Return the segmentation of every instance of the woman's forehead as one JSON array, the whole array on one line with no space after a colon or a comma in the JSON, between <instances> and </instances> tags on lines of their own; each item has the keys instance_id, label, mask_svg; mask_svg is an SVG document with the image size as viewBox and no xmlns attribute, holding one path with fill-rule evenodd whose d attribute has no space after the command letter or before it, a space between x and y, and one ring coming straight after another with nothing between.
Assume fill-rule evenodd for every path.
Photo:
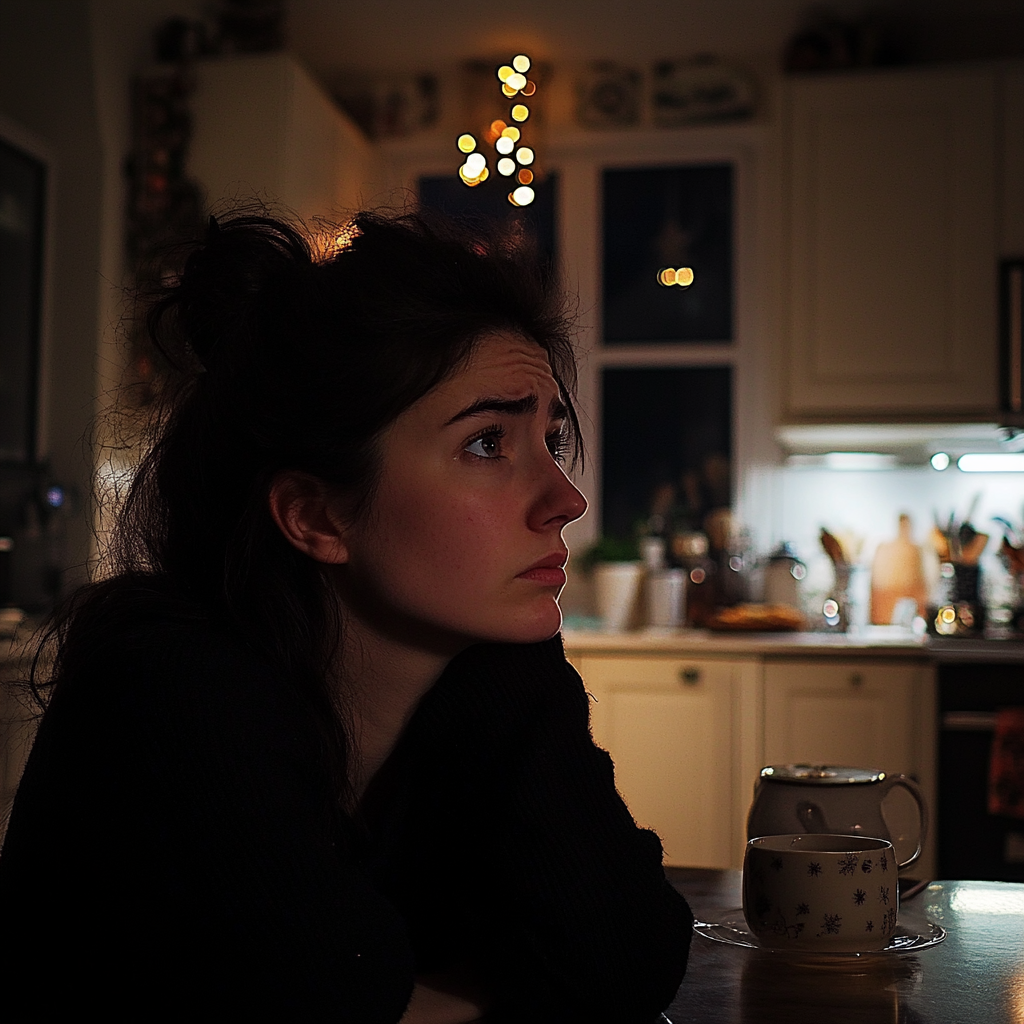
<instances>
[{"instance_id":1,"label":"woman's forehead","mask_svg":"<svg viewBox=\"0 0 1024 1024\"><path fill-rule=\"evenodd\" d=\"M547 351L531 339L512 332L496 332L480 338L465 365L446 382L456 390L462 391L482 386L522 394L524 387L533 392L539 387L546 391L557 390Z\"/></svg>"}]
</instances>

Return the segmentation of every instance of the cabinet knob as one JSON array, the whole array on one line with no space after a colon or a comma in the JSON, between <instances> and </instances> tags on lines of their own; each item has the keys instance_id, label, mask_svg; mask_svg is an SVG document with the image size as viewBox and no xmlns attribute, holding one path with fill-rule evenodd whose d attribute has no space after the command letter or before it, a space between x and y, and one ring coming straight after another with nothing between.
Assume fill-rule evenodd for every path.
<instances>
[{"instance_id":1,"label":"cabinet knob","mask_svg":"<svg viewBox=\"0 0 1024 1024\"><path fill-rule=\"evenodd\" d=\"M864 680L863 674L859 672L855 672L850 674L849 681L851 686L855 687L859 687L863 684Z\"/></svg>"},{"instance_id":2,"label":"cabinet knob","mask_svg":"<svg viewBox=\"0 0 1024 1024\"><path fill-rule=\"evenodd\" d=\"M692 666L680 669L679 678L684 685L691 686L695 686L700 682L701 674L698 668Z\"/></svg>"}]
</instances>

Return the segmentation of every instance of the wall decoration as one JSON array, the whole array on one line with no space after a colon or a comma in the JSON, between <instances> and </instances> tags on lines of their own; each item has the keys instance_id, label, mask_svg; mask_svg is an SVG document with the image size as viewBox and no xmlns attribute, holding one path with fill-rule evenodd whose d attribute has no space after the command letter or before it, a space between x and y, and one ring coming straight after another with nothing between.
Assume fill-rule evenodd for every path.
<instances>
[{"instance_id":1,"label":"wall decoration","mask_svg":"<svg viewBox=\"0 0 1024 1024\"><path fill-rule=\"evenodd\" d=\"M755 87L747 72L707 55L684 60L665 60L657 62L652 69L650 96L651 117L655 126L667 128L696 123L735 120L752 116L755 105Z\"/></svg>"},{"instance_id":2,"label":"wall decoration","mask_svg":"<svg viewBox=\"0 0 1024 1024\"><path fill-rule=\"evenodd\" d=\"M416 73L408 74L349 76L342 79L335 90L335 95L339 103L368 136L372 140L407 137L434 125L437 121L439 105L437 77L431 74Z\"/></svg>"},{"instance_id":3,"label":"wall decoration","mask_svg":"<svg viewBox=\"0 0 1024 1024\"><path fill-rule=\"evenodd\" d=\"M640 122L642 105L642 76L636 68L605 61L590 63L580 74L576 82L577 104L577 119L581 125L591 128L617 128L633 126Z\"/></svg>"},{"instance_id":4,"label":"wall decoration","mask_svg":"<svg viewBox=\"0 0 1024 1024\"><path fill-rule=\"evenodd\" d=\"M729 163L646 168L608 169L603 172L603 337L605 344L689 343L721 343L733 340L733 239L734 167ZM665 280L668 268L676 271L672 282Z\"/></svg>"}]
</instances>

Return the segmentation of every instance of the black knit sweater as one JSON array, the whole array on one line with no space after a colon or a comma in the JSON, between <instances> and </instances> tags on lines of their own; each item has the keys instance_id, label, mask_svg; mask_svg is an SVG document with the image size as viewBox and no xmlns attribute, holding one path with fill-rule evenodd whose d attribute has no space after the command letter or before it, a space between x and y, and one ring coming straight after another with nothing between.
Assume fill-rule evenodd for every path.
<instances>
[{"instance_id":1,"label":"black knit sweater","mask_svg":"<svg viewBox=\"0 0 1024 1024\"><path fill-rule=\"evenodd\" d=\"M79 678L61 680L42 723L16 800L0 862L0 1020L72 1020L94 1008L107 1020L217 1019L395 1024L406 1009L415 973L461 967L481 977L494 998L493 1020L537 1024L648 1024L670 1002L685 970L692 918L684 901L665 881L657 836L637 828L615 790L610 759L589 738L587 697L557 638L538 645L478 645L458 656L424 699L395 751L374 780L354 821L332 813L329 781L316 756L317 733L275 673L224 630L170 619L111 641L108 656Z\"/></svg>"}]
</instances>

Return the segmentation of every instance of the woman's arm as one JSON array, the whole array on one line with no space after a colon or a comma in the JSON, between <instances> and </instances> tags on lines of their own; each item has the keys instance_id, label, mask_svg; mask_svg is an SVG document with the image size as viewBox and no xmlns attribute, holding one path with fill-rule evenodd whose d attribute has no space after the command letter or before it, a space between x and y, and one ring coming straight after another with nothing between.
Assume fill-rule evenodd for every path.
<instances>
[{"instance_id":1,"label":"woman's arm","mask_svg":"<svg viewBox=\"0 0 1024 1024\"><path fill-rule=\"evenodd\" d=\"M693 922L687 905L665 880L658 837L636 825L615 789L611 760L589 737L589 698L556 639L540 645L482 645L459 656L425 700L412 723L403 755L414 781L408 834L401 841L409 856L396 855L388 884L410 925L415 947L445 957L468 956L494 991L494 1019L599 1024L647 1024L671 1001L684 973Z\"/></svg>"}]
</instances>

